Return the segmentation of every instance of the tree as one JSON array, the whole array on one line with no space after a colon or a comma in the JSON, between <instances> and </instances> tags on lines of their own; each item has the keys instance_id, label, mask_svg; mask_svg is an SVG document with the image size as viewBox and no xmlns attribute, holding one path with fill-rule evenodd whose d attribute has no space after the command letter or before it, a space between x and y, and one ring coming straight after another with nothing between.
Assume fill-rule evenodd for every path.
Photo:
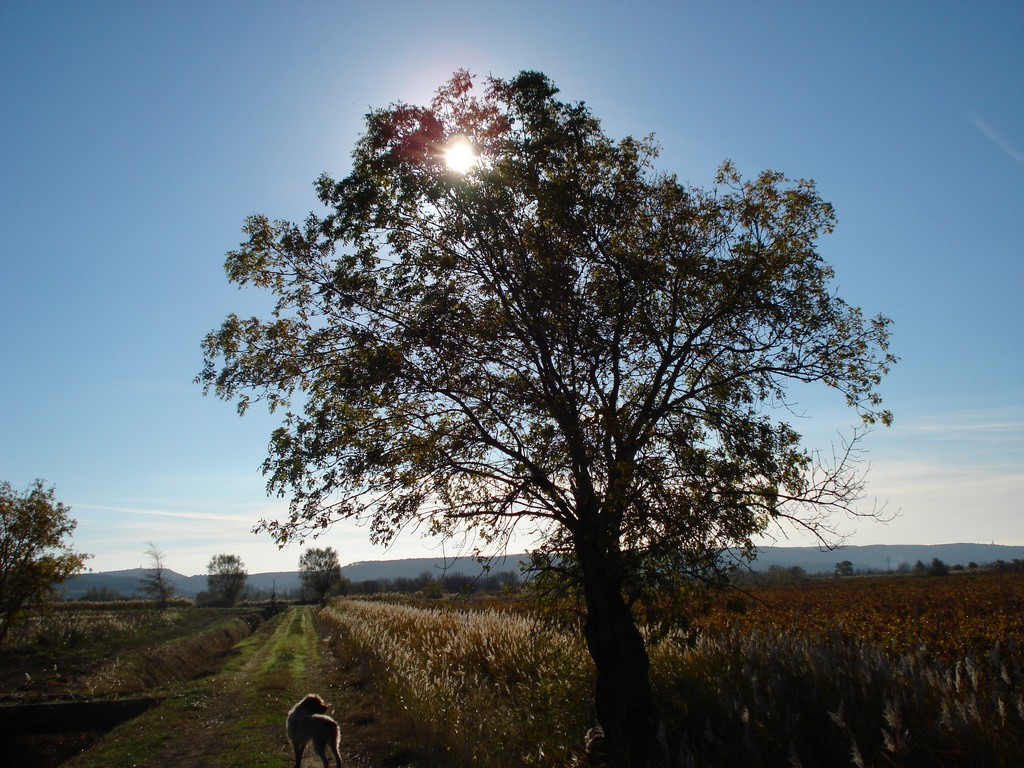
<instances>
[{"instance_id":1,"label":"tree","mask_svg":"<svg viewBox=\"0 0 1024 768\"><path fill-rule=\"evenodd\" d=\"M225 554L219 554L211 558L207 568L208 590L215 599L228 605L236 605L244 589L248 574L241 559L237 555Z\"/></svg>"},{"instance_id":2,"label":"tree","mask_svg":"<svg viewBox=\"0 0 1024 768\"><path fill-rule=\"evenodd\" d=\"M467 72L458 72L426 108L401 104L370 112L347 178L320 177L315 186L325 211L297 224L254 215L244 225L246 240L226 257L229 281L271 291L277 302L267 319L230 316L204 339L205 365L197 380L244 412L255 400L284 413L263 467L270 492L291 497L288 517L258 523L281 543L315 534L339 519L367 520L373 542L386 543L409 526L448 536L469 532L485 547L500 548L519 524L537 533L536 561L580 585L586 611L584 634L596 667L595 714L610 740L615 764L647 764L659 721L648 678L648 655L634 612L647 593L676 589L684 580L718 577L727 551L753 552L753 537L774 523L790 521L830 542L835 512L856 512L864 481L857 462L862 426L830 462L806 449L788 417L792 387L820 383L838 393L866 425L890 422L876 389L890 364L887 317L868 319L834 293L832 270L815 250L818 237L832 230L835 214L810 180L791 181L773 170L746 181L729 161L723 164L710 191L690 186L653 168L659 151L652 138L611 140L584 105L561 102L546 76L527 71L508 81L490 77L481 93ZM478 158L457 170L445 164L446 149L468 141Z\"/></svg>"},{"instance_id":3,"label":"tree","mask_svg":"<svg viewBox=\"0 0 1024 768\"><path fill-rule=\"evenodd\" d=\"M161 610L166 610L169 600L175 595L175 582L170 578L164 563L164 554L153 542L149 542L149 547L144 553L151 559L152 567L142 581L141 591L147 596L157 601Z\"/></svg>"},{"instance_id":4,"label":"tree","mask_svg":"<svg viewBox=\"0 0 1024 768\"><path fill-rule=\"evenodd\" d=\"M841 577L850 577L854 575L853 563L848 560L844 560L837 563L835 567L835 575Z\"/></svg>"},{"instance_id":5,"label":"tree","mask_svg":"<svg viewBox=\"0 0 1024 768\"><path fill-rule=\"evenodd\" d=\"M337 552L332 548L328 547L322 549L314 548L308 549L300 556L299 565L299 576L303 586L316 594L319 602L324 602L328 593L339 588L342 583L341 568Z\"/></svg>"},{"instance_id":6,"label":"tree","mask_svg":"<svg viewBox=\"0 0 1024 768\"><path fill-rule=\"evenodd\" d=\"M772 584L791 584L803 582L807 580L807 574L805 569L799 566L793 566L787 567L779 565L773 565L768 568L766 575L766 582Z\"/></svg>"},{"instance_id":7,"label":"tree","mask_svg":"<svg viewBox=\"0 0 1024 768\"><path fill-rule=\"evenodd\" d=\"M71 536L78 523L69 516L70 508L55 499L55 487L45 488L43 480L35 480L23 495L15 491L9 482L0 482L0 645L6 637L11 627L23 619L25 607L50 595L55 587L83 569L87 554L75 552L67 538Z\"/></svg>"},{"instance_id":8,"label":"tree","mask_svg":"<svg viewBox=\"0 0 1024 768\"><path fill-rule=\"evenodd\" d=\"M82 594L78 599L87 602L109 602L125 600L125 596L115 589L108 587L91 587Z\"/></svg>"}]
</instances>

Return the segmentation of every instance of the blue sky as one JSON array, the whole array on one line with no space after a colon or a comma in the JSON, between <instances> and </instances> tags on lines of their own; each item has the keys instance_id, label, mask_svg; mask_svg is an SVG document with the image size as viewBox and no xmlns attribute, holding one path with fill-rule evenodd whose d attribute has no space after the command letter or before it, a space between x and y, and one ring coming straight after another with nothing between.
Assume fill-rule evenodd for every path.
<instances>
[{"instance_id":1,"label":"blue sky","mask_svg":"<svg viewBox=\"0 0 1024 768\"><path fill-rule=\"evenodd\" d=\"M860 520L843 523L851 544L981 542L1024 545L1024 90L1024 5L1018 2L703 2L297 2L12 2L0 3L0 479L23 489L37 476L54 485L78 522L75 545L93 554L92 569L111 570L148 564L143 552L153 540L176 571L199 574L219 551L240 554L251 572L295 569L300 553L248 532L258 518L285 509L286 501L267 498L259 469L275 419L254 410L240 420L231 405L203 395L192 379L201 367L200 339L229 312L259 312L264 300L228 286L222 270L224 252L238 245L243 218L253 212L300 220L315 204L312 182L323 170L343 177L366 110L400 100L423 104L457 67L508 77L525 68L548 73L569 100L585 100L611 136L654 134L664 147L659 167L706 186L720 161L730 157L748 177L767 167L814 180L838 213L839 227L820 247L837 271L837 288L848 301L894 318L894 351L902 359L881 389L897 422L869 437L869 494L901 515L886 526ZM365 530L337 525L319 544L338 548L342 562L438 554L414 534L387 551L370 546ZM851 420L839 404L809 395L801 426L812 446L826 447Z\"/></svg>"}]
</instances>

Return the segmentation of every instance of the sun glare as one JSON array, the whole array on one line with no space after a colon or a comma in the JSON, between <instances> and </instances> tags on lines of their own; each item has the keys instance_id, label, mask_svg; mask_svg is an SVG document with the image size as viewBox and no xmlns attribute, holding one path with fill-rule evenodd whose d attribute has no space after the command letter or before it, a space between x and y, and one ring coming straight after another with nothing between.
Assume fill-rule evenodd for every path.
<instances>
[{"instance_id":1,"label":"sun glare","mask_svg":"<svg viewBox=\"0 0 1024 768\"><path fill-rule=\"evenodd\" d=\"M458 174L465 174L478 164L478 158L471 144L464 137L456 137L449 142L444 153L445 164L450 170Z\"/></svg>"}]
</instances>

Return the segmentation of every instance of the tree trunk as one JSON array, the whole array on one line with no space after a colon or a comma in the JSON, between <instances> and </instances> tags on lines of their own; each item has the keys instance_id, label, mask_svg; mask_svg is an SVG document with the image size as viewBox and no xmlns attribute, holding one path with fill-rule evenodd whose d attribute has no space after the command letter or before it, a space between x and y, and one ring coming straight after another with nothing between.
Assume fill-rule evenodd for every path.
<instances>
[{"instance_id":1,"label":"tree trunk","mask_svg":"<svg viewBox=\"0 0 1024 768\"><path fill-rule=\"evenodd\" d=\"M646 768L665 764L658 743L660 719L649 681L649 660L643 638L622 593L621 565L615 553L579 553L584 577L584 591L587 610L584 633L597 673L595 696L596 720L604 731L608 746L609 764L615 768Z\"/></svg>"}]
</instances>

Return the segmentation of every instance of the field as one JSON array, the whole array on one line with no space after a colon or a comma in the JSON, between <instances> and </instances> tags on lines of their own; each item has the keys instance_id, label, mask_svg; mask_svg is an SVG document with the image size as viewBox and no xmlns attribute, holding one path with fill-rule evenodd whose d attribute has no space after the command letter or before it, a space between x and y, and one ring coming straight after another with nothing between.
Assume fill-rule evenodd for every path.
<instances>
[{"instance_id":1,"label":"field","mask_svg":"<svg viewBox=\"0 0 1024 768\"><path fill-rule=\"evenodd\" d=\"M96 712L133 711L147 708L171 686L215 670L223 657L261 622L261 617L251 611L213 611L179 607L165 612L129 603L94 605L78 603L34 617L24 626L13 631L0 656L0 716L4 717L3 729L11 733L0 751L5 765L57 766L62 756L82 749L96 740L97 732L31 722L41 711L46 717L91 723L94 728L103 728L106 720ZM23 722L27 712L31 720Z\"/></svg>"},{"instance_id":2,"label":"field","mask_svg":"<svg viewBox=\"0 0 1024 768\"><path fill-rule=\"evenodd\" d=\"M310 689L325 695L343 726L343 758L351 766L552 766L585 766L593 669L570 620L537 611L526 598L435 600L383 596L337 600L324 609L298 605L271 616L181 608L168 612L91 610L45 616L34 629L36 640L5 649L0 657L4 699L150 697L158 701L142 715L84 743L68 766L285 766L289 761L281 722L289 706ZM652 679L666 720L669 747L680 766L1011 766L1024 751L1024 575L965 574L946 577L883 577L836 579L723 593L709 598L689 621L650 635ZM26 763L4 760L4 765L59 765L37 750Z\"/></svg>"},{"instance_id":3,"label":"field","mask_svg":"<svg viewBox=\"0 0 1024 768\"><path fill-rule=\"evenodd\" d=\"M6 768L126 768L150 766L165 768L290 766L290 749L284 738L284 715L292 704L308 691L319 691L333 706L346 731L343 752L346 766L424 764L376 695L361 662L349 656L315 607L215 609L175 608L163 614L152 607L115 603L87 606L75 603L39 616L0 651L0 764ZM100 726L90 709L143 703L142 714L129 720ZM31 723L40 710L51 722ZM320 765L307 754L304 766Z\"/></svg>"},{"instance_id":4,"label":"field","mask_svg":"<svg viewBox=\"0 0 1024 768\"><path fill-rule=\"evenodd\" d=\"M711 719L704 738L696 741L697 749L715 758L710 764L773 764L894 766L945 765L1015 765L1024 746L1024 579L1020 574L982 574L930 578L880 577L834 580L759 590L718 601L698 622L689 643L663 645L653 655L665 708L693 731L700 724L691 716L694 709Z\"/></svg>"},{"instance_id":5,"label":"field","mask_svg":"<svg viewBox=\"0 0 1024 768\"><path fill-rule=\"evenodd\" d=\"M1019 574L920 578L872 578L822 581L718 595L688 627L651 637L652 678L671 734L669 746L679 764L701 766L919 766L1011 766L1024 749L1024 581ZM353 652L368 660L391 701L403 711L422 738L444 746L456 766L562 766L581 763L584 735L591 724L587 710L593 672L577 634L550 626L528 610L518 612L506 606L479 610L350 600L339 602L325 613L352 643Z\"/></svg>"}]
</instances>

